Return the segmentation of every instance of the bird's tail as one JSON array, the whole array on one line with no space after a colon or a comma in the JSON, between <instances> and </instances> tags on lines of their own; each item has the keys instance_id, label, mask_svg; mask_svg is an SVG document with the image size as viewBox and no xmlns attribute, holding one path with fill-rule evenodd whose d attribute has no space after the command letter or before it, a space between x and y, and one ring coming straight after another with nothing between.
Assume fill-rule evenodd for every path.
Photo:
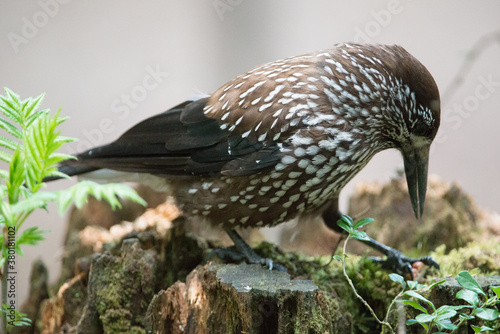
<instances>
[{"instance_id":1,"label":"bird's tail","mask_svg":"<svg viewBox=\"0 0 500 334\"><path fill-rule=\"evenodd\" d=\"M65 174L69 176L75 176L90 172L95 170L99 168L97 168L88 166L75 166L71 165L71 160L68 160L64 162L58 167L58 171ZM57 180L62 179L62 177L54 176L51 177L43 178L43 182L49 182Z\"/></svg>"}]
</instances>

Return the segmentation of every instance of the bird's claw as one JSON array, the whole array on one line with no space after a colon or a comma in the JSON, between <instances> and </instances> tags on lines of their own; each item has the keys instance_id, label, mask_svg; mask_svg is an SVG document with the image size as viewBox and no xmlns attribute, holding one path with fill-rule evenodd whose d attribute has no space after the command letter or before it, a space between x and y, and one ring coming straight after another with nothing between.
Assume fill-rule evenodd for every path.
<instances>
[{"instance_id":1,"label":"bird's claw","mask_svg":"<svg viewBox=\"0 0 500 334\"><path fill-rule=\"evenodd\" d=\"M253 264L260 264L265 266L272 270L282 271L286 272L287 271L285 267L279 264L273 262L273 260L268 258L264 258L256 254L254 250L242 239L236 231L230 229L226 229L226 231L234 243L233 251L235 251L241 255L241 259L245 259L248 263Z\"/></svg>"},{"instance_id":2,"label":"bird's claw","mask_svg":"<svg viewBox=\"0 0 500 334\"><path fill-rule=\"evenodd\" d=\"M274 263L274 262L272 259L268 258L261 258L260 263L261 264L266 267L270 269L268 270L273 270L273 269L278 271L287 272L287 271L286 267L278 263Z\"/></svg>"},{"instance_id":3,"label":"bird's claw","mask_svg":"<svg viewBox=\"0 0 500 334\"><path fill-rule=\"evenodd\" d=\"M437 268L438 269L440 268L439 264L431 257L427 256L420 258L415 259L407 257L402 253L394 249L392 249L388 254L386 259L382 259L377 257L370 257L372 261L380 263L383 268L389 270L398 274L406 278L414 279L414 263L421 262L428 266Z\"/></svg>"},{"instance_id":4,"label":"bird's claw","mask_svg":"<svg viewBox=\"0 0 500 334\"><path fill-rule=\"evenodd\" d=\"M268 258L264 258L259 256L255 253L251 254L244 254L237 249L236 247L232 246L232 247L213 249L210 253L216 256L222 260L228 262L238 262L245 261L251 264L259 264L271 270L281 271L285 272L287 271L286 267L278 263L275 263L272 259ZM207 259L211 257L210 254Z\"/></svg>"}]
</instances>

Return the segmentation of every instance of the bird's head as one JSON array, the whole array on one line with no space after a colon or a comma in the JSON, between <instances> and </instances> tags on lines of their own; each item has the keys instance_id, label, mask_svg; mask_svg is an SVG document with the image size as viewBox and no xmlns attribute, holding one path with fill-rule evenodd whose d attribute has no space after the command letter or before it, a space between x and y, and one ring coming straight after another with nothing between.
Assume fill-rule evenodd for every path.
<instances>
[{"instance_id":1,"label":"bird's head","mask_svg":"<svg viewBox=\"0 0 500 334\"><path fill-rule=\"evenodd\" d=\"M422 216L426 193L429 154L430 146L437 133L440 122L440 101L438 88L432 76L422 64L402 48L397 46L393 46L394 63L392 64L394 85L391 87L386 110L387 118L391 120L391 125L386 134L403 156L405 172L410 198L415 215L418 219Z\"/></svg>"}]
</instances>

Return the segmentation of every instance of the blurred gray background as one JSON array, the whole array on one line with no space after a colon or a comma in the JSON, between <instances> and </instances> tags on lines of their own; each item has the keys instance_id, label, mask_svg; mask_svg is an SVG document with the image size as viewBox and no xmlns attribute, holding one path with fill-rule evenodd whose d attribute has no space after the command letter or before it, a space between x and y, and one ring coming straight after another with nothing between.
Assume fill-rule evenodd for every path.
<instances>
[{"instance_id":1,"label":"blurred gray background","mask_svg":"<svg viewBox=\"0 0 500 334\"><path fill-rule=\"evenodd\" d=\"M245 0L95 1L43 0L38 1L4 0L0 3L0 86L9 88L24 98L46 93L43 107L55 110L62 107L62 115L72 117L63 127L63 134L81 139L77 144L68 145L65 152L74 152L111 141L137 122L203 92L209 93L235 76L261 63L314 50L327 48L338 42L350 41L400 44L427 66L437 82L442 94L442 124L431 153L430 172L448 181L457 181L484 209L500 212L500 136L498 128L500 121L500 1L432 1L390 0L352 1ZM36 225L51 232L39 247L25 247L25 258L18 258L18 306L26 292L30 262L40 256L50 267L51 281L57 277L65 220L50 206L50 214L43 212L34 215L25 227ZM378 155L344 190L342 204L345 210L347 196L361 180L388 181L402 165L402 160L398 151L387 151ZM62 181L50 186L54 190L69 186L71 181Z\"/></svg>"}]
</instances>

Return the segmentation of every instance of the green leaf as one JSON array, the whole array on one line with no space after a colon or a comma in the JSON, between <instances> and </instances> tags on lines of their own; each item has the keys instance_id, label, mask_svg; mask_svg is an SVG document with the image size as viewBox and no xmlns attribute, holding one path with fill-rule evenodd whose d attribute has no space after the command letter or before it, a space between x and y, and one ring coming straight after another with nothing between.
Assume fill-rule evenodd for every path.
<instances>
[{"instance_id":1,"label":"green leaf","mask_svg":"<svg viewBox=\"0 0 500 334\"><path fill-rule=\"evenodd\" d=\"M48 159L46 164L49 165L55 165L63 161L73 158L73 156L67 154L57 153L51 153Z\"/></svg>"},{"instance_id":2,"label":"green leaf","mask_svg":"<svg viewBox=\"0 0 500 334\"><path fill-rule=\"evenodd\" d=\"M11 160L9 164L9 178L6 182L8 193L10 203L17 203L20 192L20 189L24 182L24 178L25 172L24 163L20 147L14 151Z\"/></svg>"},{"instance_id":3,"label":"green leaf","mask_svg":"<svg viewBox=\"0 0 500 334\"><path fill-rule=\"evenodd\" d=\"M339 255L334 255L334 259L340 262L342 262L342 257Z\"/></svg>"},{"instance_id":4,"label":"green leaf","mask_svg":"<svg viewBox=\"0 0 500 334\"><path fill-rule=\"evenodd\" d=\"M34 120L38 117L43 113L48 113L48 110L36 111L35 113L35 111L40 105L44 97L44 94L42 94L33 100L30 99L26 100L26 104L24 108L24 120L23 127L28 128Z\"/></svg>"},{"instance_id":5,"label":"green leaf","mask_svg":"<svg viewBox=\"0 0 500 334\"><path fill-rule=\"evenodd\" d=\"M494 329L486 326L482 326L480 327L473 325L471 325L471 327L474 331L476 333L482 333L486 331L491 331Z\"/></svg>"},{"instance_id":6,"label":"green leaf","mask_svg":"<svg viewBox=\"0 0 500 334\"><path fill-rule=\"evenodd\" d=\"M500 298L500 286L492 286L489 288L491 288L494 293L495 293L497 298Z\"/></svg>"},{"instance_id":7,"label":"green leaf","mask_svg":"<svg viewBox=\"0 0 500 334\"><path fill-rule=\"evenodd\" d=\"M464 288L475 292L482 295L486 296L486 295L483 290L477 282L470 274L470 273L466 271L463 271L458 274L457 278L457 282Z\"/></svg>"},{"instance_id":8,"label":"green leaf","mask_svg":"<svg viewBox=\"0 0 500 334\"><path fill-rule=\"evenodd\" d=\"M12 92L7 88L5 87L6 97L0 95L0 108L2 113L18 124L22 123L21 112L21 103L18 96Z\"/></svg>"},{"instance_id":9,"label":"green leaf","mask_svg":"<svg viewBox=\"0 0 500 334\"><path fill-rule=\"evenodd\" d=\"M65 211L66 211L73 201L73 195L71 190L62 190L64 191L60 191L56 192L57 199L56 202L58 207L58 211L60 215L63 215Z\"/></svg>"},{"instance_id":10,"label":"green leaf","mask_svg":"<svg viewBox=\"0 0 500 334\"><path fill-rule=\"evenodd\" d=\"M451 307L447 305L445 305L440 307L436 310L437 318L436 316L436 321L441 321L452 318L453 317L457 314L457 311Z\"/></svg>"},{"instance_id":11,"label":"green leaf","mask_svg":"<svg viewBox=\"0 0 500 334\"><path fill-rule=\"evenodd\" d=\"M374 219L372 218L364 218L355 223L353 227L356 230L374 221Z\"/></svg>"},{"instance_id":12,"label":"green leaf","mask_svg":"<svg viewBox=\"0 0 500 334\"><path fill-rule=\"evenodd\" d=\"M13 151L17 148L19 144L16 142L8 138L1 136L0 137L0 146L2 146Z\"/></svg>"},{"instance_id":13,"label":"green leaf","mask_svg":"<svg viewBox=\"0 0 500 334\"><path fill-rule=\"evenodd\" d=\"M436 282L430 285L428 288L431 289L438 285L440 285L446 282L446 281L444 278L443 280Z\"/></svg>"},{"instance_id":14,"label":"green leaf","mask_svg":"<svg viewBox=\"0 0 500 334\"><path fill-rule=\"evenodd\" d=\"M18 124L20 123L21 119L17 111L18 107L11 101L2 96L0 96L0 111L6 116Z\"/></svg>"},{"instance_id":15,"label":"green leaf","mask_svg":"<svg viewBox=\"0 0 500 334\"><path fill-rule=\"evenodd\" d=\"M428 331L429 327L427 324L420 322L415 319L409 319L408 321L407 319L406 325L409 325L407 326L418 323L419 324L423 326L426 331Z\"/></svg>"},{"instance_id":16,"label":"green leaf","mask_svg":"<svg viewBox=\"0 0 500 334\"><path fill-rule=\"evenodd\" d=\"M16 222L14 216L11 211L11 206L8 201L2 201L0 204L0 212L4 221L5 224L10 227L15 226Z\"/></svg>"},{"instance_id":17,"label":"green leaf","mask_svg":"<svg viewBox=\"0 0 500 334\"><path fill-rule=\"evenodd\" d=\"M409 319L406 321L406 325L409 326L415 324L419 324L417 323L419 322L414 319Z\"/></svg>"},{"instance_id":18,"label":"green leaf","mask_svg":"<svg viewBox=\"0 0 500 334\"><path fill-rule=\"evenodd\" d=\"M39 243L41 241L46 239L42 235L49 232L44 230L39 230L38 227L32 227L25 230L20 234L16 237L16 244L15 248L17 253L22 256L23 252L20 246L24 244L27 245L35 245Z\"/></svg>"},{"instance_id":19,"label":"green leaf","mask_svg":"<svg viewBox=\"0 0 500 334\"><path fill-rule=\"evenodd\" d=\"M65 179L71 179L71 177L64 173L60 172L57 170L51 170L53 171L49 171L44 177L55 177Z\"/></svg>"},{"instance_id":20,"label":"green leaf","mask_svg":"<svg viewBox=\"0 0 500 334\"><path fill-rule=\"evenodd\" d=\"M27 314L19 312L18 310L13 310L14 315L14 319L13 321L9 318L9 324L8 324L7 329L10 333L10 331L14 326L22 326L31 325L31 321L28 317L27 319ZM9 315L9 316L12 315L12 311L9 307L8 305L4 304L3 303L0 311ZM12 326L10 323L10 321L12 321L14 325Z\"/></svg>"},{"instance_id":21,"label":"green leaf","mask_svg":"<svg viewBox=\"0 0 500 334\"><path fill-rule=\"evenodd\" d=\"M72 137L67 137L59 135L54 142L57 143L63 144L77 141L77 139ZM65 120L67 119L69 118L65 118Z\"/></svg>"},{"instance_id":22,"label":"green leaf","mask_svg":"<svg viewBox=\"0 0 500 334\"><path fill-rule=\"evenodd\" d=\"M499 315L499 311L495 309L485 308L481 309L479 309L479 310L476 314L476 316L480 318L485 320L492 321L498 319Z\"/></svg>"},{"instance_id":23,"label":"green leaf","mask_svg":"<svg viewBox=\"0 0 500 334\"><path fill-rule=\"evenodd\" d=\"M462 321L475 319L475 316L469 315L470 314L460 313L459 316L460 320Z\"/></svg>"},{"instance_id":24,"label":"green leaf","mask_svg":"<svg viewBox=\"0 0 500 334\"><path fill-rule=\"evenodd\" d=\"M5 162L9 164L12 159L12 155L8 153L1 150L0 151L0 160Z\"/></svg>"},{"instance_id":25,"label":"green leaf","mask_svg":"<svg viewBox=\"0 0 500 334\"><path fill-rule=\"evenodd\" d=\"M22 201L20 201L12 205L12 213L17 214L32 211L38 208L45 207L47 203L58 200L56 194L52 192L39 192Z\"/></svg>"},{"instance_id":26,"label":"green leaf","mask_svg":"<svg viewBox=\"0 0 500 334\"><path fill-rule=\"evenodd\" d=\"M0 118L0 128L4 130L8 133L16 138L21 139L22 137L22 132L13 125L7 121L2 118Z\"/></svg>"},{"instance_id":27,"label":"green leaf","mask_svg":"<svg viewBox=\"0 0 500 334\"><path fill-rule=\"evenodd\" d=\"M340 219L337 221L337 225L347 232L350 233L352 232L353 226L353 219L346 215L342 215Z\"/></svg>"},{"instance_id":28,"label":"green leaf","mask_svg":"<svg viewBox=\"0 0 500 334\"><path fill-rule=\"evenodd\" d=\"M473 306L469 305L459 305L457 306L446 306L447 308L457 311L468 308L470 309L474 308Z\"/></svg>"},{"instance_id":29,"label":"green leaf","mask_svg":"<svg viewBox=\"0 0 500 334\"><path fill-rule=\"evenodd\" d=\"M415 290L420 289L426 287L426 285L422 284L420 284L416 281L407 281L408 286L410 290Z\"/></svg>"},{"instance_id":30,"label":"green leaf","mask_svg":"<svg viewBox=\"0 0 500 334\"><path fill-rule=\"evenodd\" d=\"M398 300L398 302L400 302L404 304L404 305L408 305L424 313L428 314L428 311L421 305L418 302L409 300Z\"/></svg>"},{"instance_id":31,"label":"green leaf","mask_svg":"<svg viewBox=\"0 0 500 334\"><path fill-rule=\"evenodd\" d=\"M354 230L351 235L351 236L353 239L362 240L369 240L369 238L365 232L361 231Z\"/></svg>"},{"instance_id":32,"label":"green leaf","mask_svg":"<svg viewBox=\"0 0 500 334\"><path fill-rule=\"evenodd\" d=\"M416 320L420 323L427 323L433 321L435 318L436 320L436 314L420 314L416 316L415 319Z\"/></svg>"},{"instance_id":33,"label":"green leaf","mask_svg":"<svg viewBox=\"0 0 500 334\"><path fill-rule=\"evenodd\" d=\"M412 297L416 299L424 302L430 306L431 306L434 311L436 310L434 304L418 293L412 290L411 290L404 292L404 295L407 295Z\"/></svg>"},{"instance_id":34,"label":"green leaf","mask_svg":"<svg viewBox=\"0 0 500 334\"><path fill-rule=\"evenodd\" d=\"M436 324L439 330L443 329L452 330L457 329L458 327L458 326L454 324L447 318L448 319L442 320L436 320ZM440 332L438 332L433 333L436 334Z\"/></svg>"},{"instance_id":35,"label":"green leaf","mask_svg":"<svg viewBox=\"0 0 500 334\"><path fill-rule=\"evenodd\" d=\"M122 184L104 184L104 185L89 181L82 181L63 191L62 192L69 192L70 195L66 194L61 194L61 191L57 194L57 202L61 213L61 206L65 210L69 205L68 200L71 199L77 208L81 208L87 201L88 196L91 195L98 199L104 198L114 209L121 206L119 198L131 200L145 206L148 205L134 190L127 186Z\"/></svg>"},{"instance_id":36,"label":"green leaf","mask_svg":"<svg viewBox=\"0 0 500 334\"><path fill-rule=\"evenodd\" d=\"M456 295L456 298L464 300L471 305L476 306L477 306L480 301L477 293L473 291L465 289L458 291Z\"/></svg>"},{"instance_id":37,"label":"green leaf","mask_svg":"<svg viewBox=\"0 0 500 334\"><path fill-rule=\"evenodd\" d=\"M403 290L407 289L406 288L406 283L404 279L401 275L395 273L391 273L390 275L389 273L389 277L392 281L397 282L399 282L402 286Z\"/></svg>"},{"instance_id":38,"label":"green leaf","mask_svg":"<svg viewBox=\"0 0 500 334\"><path fill-rule=\"evenodd\" d=\"M20 107L21 103L20 97L9 89L7 88L5 88L6 95L7 95L9 99L15 103L18 108Z\"/></svg>"}]
</instances>

